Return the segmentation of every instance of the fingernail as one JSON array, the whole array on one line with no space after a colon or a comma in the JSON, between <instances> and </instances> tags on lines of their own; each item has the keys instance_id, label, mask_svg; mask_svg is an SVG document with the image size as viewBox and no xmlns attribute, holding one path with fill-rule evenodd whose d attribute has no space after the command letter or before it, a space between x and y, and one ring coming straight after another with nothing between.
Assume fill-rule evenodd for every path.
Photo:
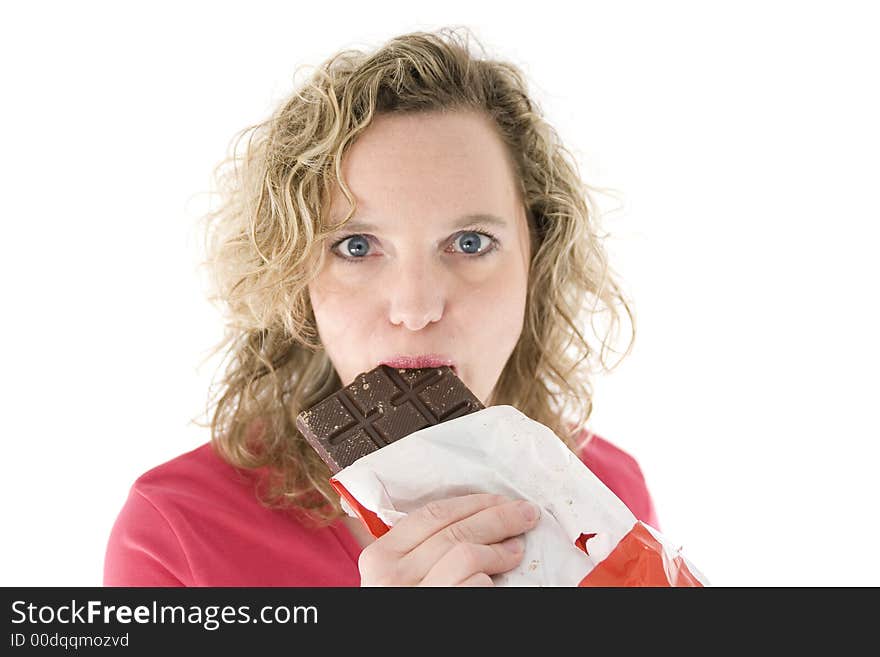
<instances>
[{"instance_id":1,"label":"fingernail","mask_svg":"<svg viewBox=\"0 0 880 657\"><path fill-rule=\"evenodd\" d=\"M523 542L520 538L512 537L502 542L501 545L506 549L512 553L517 554L523 551L524 547Z\"/></svg>"},{"instance_id":2,"label":"fingernail","mask_svg":"<svg viewBox=\"0 0 880 657\"><path fill-rule=\"evenodd\" d=\"M539 517L540 513L538 507L528 502L523 501L519 503L519 507L522 514L525 519L530 522L535 521Z\"/></svg>"}]
</instances>

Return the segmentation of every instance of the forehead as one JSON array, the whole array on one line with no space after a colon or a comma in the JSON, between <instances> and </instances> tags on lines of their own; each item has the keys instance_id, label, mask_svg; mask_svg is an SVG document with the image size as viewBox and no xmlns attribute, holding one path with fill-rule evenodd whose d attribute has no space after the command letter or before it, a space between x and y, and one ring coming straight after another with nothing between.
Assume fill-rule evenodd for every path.
<instances>
[{"instance_id":1,"label":"forehead","mask_svg":"<svg viewBox=\"0 0 880 657\"><path fill-rule=\"evenodd\" d=\"M473 112L423 113L424 114L378 115L357 139L343 158L342 174L358 204L357 217L376 223L389 216L418 216L423 219L456 217L475 212L511 215L517 202L517 185L506 149L488 118ZM332 195L332 221L340 221L350 208L338 185Z\"/></svg>"}]
</instances>

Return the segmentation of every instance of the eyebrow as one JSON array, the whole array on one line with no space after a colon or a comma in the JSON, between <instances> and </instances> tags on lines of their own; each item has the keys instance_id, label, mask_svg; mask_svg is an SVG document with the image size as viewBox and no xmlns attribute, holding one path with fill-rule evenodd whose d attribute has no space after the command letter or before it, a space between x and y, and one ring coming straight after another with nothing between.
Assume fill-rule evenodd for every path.
<instances>
[{"instance_id":1,"label":"eyebrow","mask_svg":"<svg viewBox=\"0 0 880 657\"><path fill-rule=\"evenodd\" d=\"M464 215L455 220L450 226L451 229L461 228L475 224L480 223L490 224L501 227L506 227L509 222L495 215L486 213L473 213ZM376 231L378 227L374 224L358 220L352 220L343 227L341 227L336 230L357 231Z\"/></svg>"}]
</instances>

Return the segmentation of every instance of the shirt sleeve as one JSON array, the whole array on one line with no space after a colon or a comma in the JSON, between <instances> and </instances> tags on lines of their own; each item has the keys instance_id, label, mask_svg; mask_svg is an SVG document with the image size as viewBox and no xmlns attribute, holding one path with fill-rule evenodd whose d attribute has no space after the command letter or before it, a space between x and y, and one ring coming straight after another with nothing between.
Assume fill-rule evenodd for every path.
<instances>
[{"instance_id":1,"label":"shirt sleeve","mask_svg":"<svg viewBox=\"0 0 880 657\"><path fill-rule=\"evenodd\" d=\"M638 519L656 529L662 531L654 503L640 466L631 455L597 435L594 434L581 455L582 462L616 495L620 498Z\"/></svg>"},{"instance_id":2,"label":"shirt sleeve","mask_svg":"<svg viewBox=\"0 0 880 657\"><path fill-rule=\"evenodd\" d=\"M103 584L108 587L175 587L186 586L191 580L190 566L176 534L164 515L135 484L112 528L105 554Z\"/></svg>"}]
</instances>

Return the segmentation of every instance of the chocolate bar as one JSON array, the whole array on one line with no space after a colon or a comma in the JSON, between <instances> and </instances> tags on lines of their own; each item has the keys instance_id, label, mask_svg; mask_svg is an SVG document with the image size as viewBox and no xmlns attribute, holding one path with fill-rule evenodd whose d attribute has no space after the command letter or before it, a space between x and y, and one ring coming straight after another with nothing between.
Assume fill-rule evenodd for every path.
<instances>
[{"instance_id":1,"label":"chocolate bar","mask_svg":"<svg viewBox=\"0 0 880 657\"><path fill-rule=\"evenodd\" d=\"M330 468L332 475L350 465L359 458L421 429L463 416L484 408L479 400L455 374L449 366L403 369L380 365L372 370L358 375L353 382L298 415L296 419L297 428Z\"/></svg>"}]
</instances>

